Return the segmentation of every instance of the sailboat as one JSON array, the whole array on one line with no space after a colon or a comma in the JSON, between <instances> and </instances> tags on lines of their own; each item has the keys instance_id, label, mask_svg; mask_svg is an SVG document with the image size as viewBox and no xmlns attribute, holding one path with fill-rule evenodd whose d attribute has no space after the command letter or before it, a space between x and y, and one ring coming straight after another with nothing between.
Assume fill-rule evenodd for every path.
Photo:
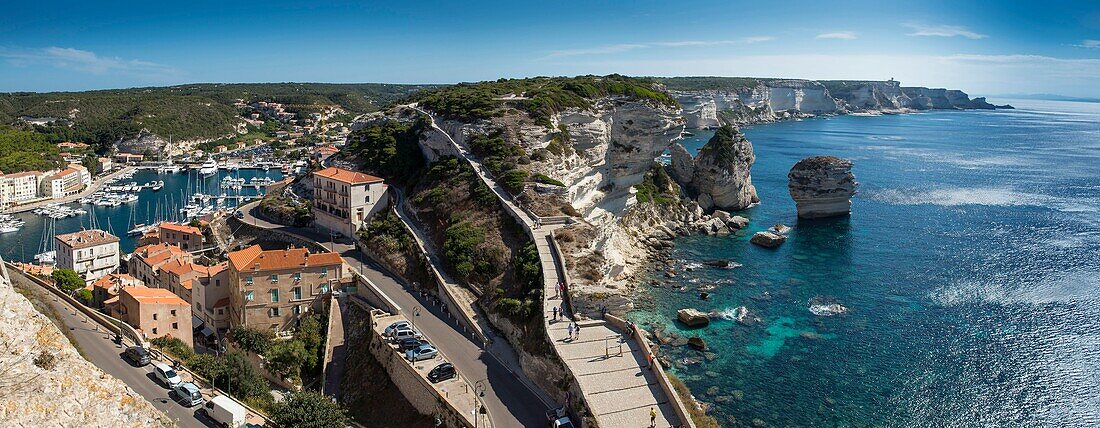
<instances>
[{"instance_id":1,"label":"sailboat","mask_svg":"<svg viewBox=\"0 0 1100 428\"><path fill-rule=\"evenodd\" d=\"M130 214L130 228L127 233L128 236L140 236L144 234L150 227L144 224L136 224L135 210L131 209Z\"/></svg>"},{"instance_id":2,"label":"sailboat","mask_svg":"<svg viewBox=\"0 0 1100 428\"><path fill-rule=\"evenodd\" d=\"M45 265L51 265L55 263L56 257L56 251L54 248L54 242L55 220L51 218L49 225L43 229L42 243L40 249L40 253L35 255L34 259L37 263Z\"/></svg>"}]
</instances>

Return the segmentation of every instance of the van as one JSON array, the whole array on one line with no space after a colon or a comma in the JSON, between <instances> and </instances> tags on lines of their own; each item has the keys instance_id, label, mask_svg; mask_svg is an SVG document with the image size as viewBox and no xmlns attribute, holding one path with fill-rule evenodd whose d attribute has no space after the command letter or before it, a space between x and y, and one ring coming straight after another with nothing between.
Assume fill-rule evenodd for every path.
<instances>
[{"instance_id":1,"label":"van","mask_svg":"<svg viewBox=\"0 0 1100 428\"><path fill-rule=\"evenodd\" d=\"M178 385L182 380L176 372L172 368L165 364L160 362L155 362L153 365L153 372L156 379L170 389L171 389Z\"/></svg>"},{"instance_id":2,"label":"van","mask_svg":"<svg viewBox=\"0 0 1100 428\"><path fill-rule=\"evenodd\" d=\"M229 428L239 428L245 426L246 422L246 409L241 405L224 395L219 395L212 398L199 410L206 416L216 422L221 426Z\"/></svg>"}]
</instances>

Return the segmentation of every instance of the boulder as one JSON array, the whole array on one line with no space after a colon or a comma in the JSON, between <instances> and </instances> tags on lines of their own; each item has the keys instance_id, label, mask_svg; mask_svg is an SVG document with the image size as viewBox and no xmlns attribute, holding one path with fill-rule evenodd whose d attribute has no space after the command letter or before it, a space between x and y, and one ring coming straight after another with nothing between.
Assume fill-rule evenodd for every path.
<instances>
[{"instance_id":1,"label":"boulder","mask_svg":"<svg viewBox=\"0 0 1100 428\"><path fill-rule=\"evenodd\" d=\"M678 320L689 327L704 327L710 324L710 319L708 314L699 310L691 308L687 308L685 309L680 309L677 313Z\"/></svg>"},{"instance_id":2,"label":"boulder","mask_svg":"<svg viewBox=\"0 0 1100 428\"><path fill-rule=\"evenodd\" d=\"M749 219L741 216L733 216L728 220L727 225L732 228L739 229L746 227L749 223Z\"/></svg>"},{"instance_id":3,"label":"boulder","mask_svg":"<svg viewBox=\"0 0 1100 428\"><path fill-rule=\"evenodd\" d=\"M691 348L702 351L707 349L707 346L703 338L698 337L692 337L688 339L688 344Z\"/></svg>"},{"instance_id":4,"label":"boulder","mask_svg":"<svg viewBox=\"0 0 1100 428\"><path fill-rule=\"evenodd\" d=\"M796 163L788 173L788 190L797 207L798 217L803 218L818 218L849 215L851 210L851 199L858 185L852 172L852 161L832 156L815 156L803 159Z\"/></svg>"},{"instance_id":5,"label":"boulder","mask_svg":"<svg viewBox=\"0 0 1100 428\"><path fill-rule=\"evenodd\" d=\"M785 241L786 237L783 235L768 231L762 231L754 234L750 241L754 244L769 248L775 248L781 245Z\"/></svg>"},{"instance_id":6,"label":"boulder","mask_svg":"<svg viewBox=\"0 0 1100 428\"><path fill-rule=\"evenodd\" d=\"M740 324L748 326L756 323L760 321L760 319L750 313L746 306L739 306L735 311L735 321Z\"/></svg>"},{"instance_id":7,"label":"boulder","mask_svg":"<svg viewBox=\"0 0 1100 428\"><path fill-rule=\"evenodd\" d=\"M683 145L679 143L671 144L669 149L671 157L669 172L673 179L682 185L688 184L692 181L694 173L694 160L689 152L685 149Z\"/></svg>"},{"instance_id":8,"label":"boulder","mask_svg":"<svg viewBox=\"0 0 1100 428\"><path fill-rule=\"evenodd\" d=\"M787 235L790 231L792 227L779 223L769 229L770 232L781 235Z\"/></svg>"}]
</instances>

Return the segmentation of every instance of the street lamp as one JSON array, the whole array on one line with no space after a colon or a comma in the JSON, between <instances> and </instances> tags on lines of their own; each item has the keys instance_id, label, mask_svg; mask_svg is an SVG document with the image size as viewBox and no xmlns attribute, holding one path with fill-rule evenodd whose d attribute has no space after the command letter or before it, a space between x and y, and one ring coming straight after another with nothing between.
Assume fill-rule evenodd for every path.
<instances>
[{"instance_id":1,"label":"street lamp","mask_svg":"<svg viewBox=\"0 0 1100 428\"><path fill-rule=\"evenodd\" d=\"M474 416L475 422L475 428L477 428L478 423L480 416L486 413L486 410L482 401L481 398L484 397L485 391L485 380L479 380L475 382L475 398L474 396L475 404L475 412Z\"/></svg>"},{"instance_id":2,"label":"street lamp","mask_svg":"<svg viewBox=\"0 0 1100 428\"><path fill-rule=\"evenodd\" d=\"M420 316L420 307L416 306L413 311L413 317L411 321L410 321L412 325L414 332L416 331L415 323L415 319Z\"/></svg>"}]
</instances>

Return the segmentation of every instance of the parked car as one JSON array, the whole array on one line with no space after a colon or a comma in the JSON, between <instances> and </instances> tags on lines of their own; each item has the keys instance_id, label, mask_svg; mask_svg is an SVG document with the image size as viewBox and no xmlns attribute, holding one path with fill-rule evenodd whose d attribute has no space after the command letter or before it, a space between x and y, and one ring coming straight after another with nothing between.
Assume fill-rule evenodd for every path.
<instances>
[{"instance_id":1,"label":"parked car","mask_svg":"<svg viewBox=\"0 0 1100 428\"><path fill-rule=\"evenodd\" d=\"M564 407L560 408L547 411L546 415L549 422L549 427L554 428L574 428L574 426Z\"/></svg>"},{"instance_id":2,"label":"parked car","mask_svg":"<svg viewBox=\"0 0 1100 428\"><path fill-rule=\"evenodd\" d=\"M384 330L384 336L388 337L392 335L396 330L405 329L412 329L408 321L398 321L393 323Z\"/></svg>"},{"instance_id":3,"label":"parked car","mask_svg":"<svg viewBox=\"0 0 1100 428\"><path fill-rule=\"evenodd\" d=\"M154 368L153 372L156 379L170 389L178 385L182 380L176 372L172 368L165 364L160 362L153 363Z\"/></svg>"},{"instance_id":4,"label":"parked car","mask_svg":"<svg viewBox=\"0 0 1100 428\"><path fill-rule=\"evenodd\" d=\"M434 358L439 354L435 347L429 344L424 344L417 348L406 351L406 358L412 362Z\"/></svg>"},{"instance_id":5,"label":"parked car","mask_svg":"<svg viewBox=\"0 0 1100 428\"><path fill-rule=\"evenodd\" d=\"M429 372L427 377L430 382L434 383L453 378L457 376L457 372L452 364L446 362L438 365Z\"/></svg>"},{"instance_id":6,"label":"parked car","mask_svg":"<svg viewBox=\"0 0 1100 428\"><path fill-rule=\"evenodd\" d=\"M190 382L185 382L177 385L173 390L178 401L186 407L192 407L196 405L202 404L204 400L201 392L197 386Z\"/></svg>"},{"instance_id":7,"label":"parked car","mask_svg":"<svg viewBox=\"0 0 1100 428\"><path fill-rule=\"evenodd\" d=\"M399 341L398 343L399 347L402 352L417 348L424 344L428 344L427 343L416 338L407 338Z\"/></svg>"},{"instance_id":8,"label":"parked car","mask_svg":"<svg viewBox=\"0 0 1100 428\"><path fill-rule=\"evenodd\" d=\"M246 409L241 405L224 395L213 396L209 401L208 400L199 411L222 426L230 428L240 428L246 425Z\"/></svg>"},{"instance_id":9,"label":"parked car","mask_svg":"<svg viewBox=\"0 0 1100 428\"><path fill-rule=\"evenodd\" d=\"M419 339L423 337L420 332L410 329L401 329L397 330L392 334L391 339L393 342L398 343L402 340L409 338Z\"/></svg>"},{"instance_id":10,"label":"parked car","mask_svg":"<svg viewBox=\"0 0 1100 428\"><path fill-rule=\"evenodd\" d=\"M124 353L124 357L136 366L144 366L150 363L151 359L150 353L141 346L134 346L126 349Z\"/></svg>"}]
</instances>

